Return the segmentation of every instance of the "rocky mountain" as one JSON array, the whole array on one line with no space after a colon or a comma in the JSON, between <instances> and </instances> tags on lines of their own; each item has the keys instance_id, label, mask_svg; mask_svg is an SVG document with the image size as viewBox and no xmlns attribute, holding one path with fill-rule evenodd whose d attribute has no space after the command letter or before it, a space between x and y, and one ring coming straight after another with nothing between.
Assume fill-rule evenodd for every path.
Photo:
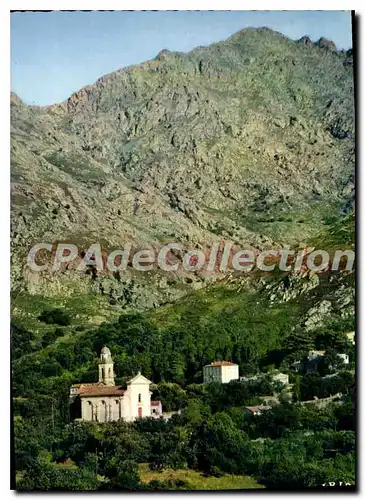
<instances>
[{"instance_id":1,"label":"rocky mountain","mask_svg":"<svg viewBox=\"0 0 365 500\"><path fill-rule=\"evenodd\" d=\"M112 306L147 308L169 301L205 284L206 276L167 276L157 272L139 274L131 269L122 276L78 274L66 268L56 273L33 273L26 267L26 254L38 242L73 242L86 250L91 243L100 242L104 250L119 248L130 242L135 248L158 248L169 241L180 242L187 248L207 248L217 241L230 241L234 244L262 249L286 244L299 245L324 231L329 221L336 221L352 210L354 201L354 119L352 51L338 51L332 42L322 39L314 43L307 37L294 41L266 28L247 28L221 42L186 53L162 51L153 60L109 74L75 93L65 102L45 107L27 106L15 95L11 95L12 261L12 288L15 295L30 294L54 297L88 294L103 296Z\"/></svg>"}]
</instances>

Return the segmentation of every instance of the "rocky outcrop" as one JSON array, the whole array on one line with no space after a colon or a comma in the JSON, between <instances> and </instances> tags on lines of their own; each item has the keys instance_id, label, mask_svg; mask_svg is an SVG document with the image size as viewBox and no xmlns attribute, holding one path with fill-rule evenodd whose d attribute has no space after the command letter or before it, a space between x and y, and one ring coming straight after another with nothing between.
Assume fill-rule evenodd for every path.
<instances>
[{"instance_id":1,"label":"rocky outcrop","mask_svg":"<svg viewBox=\"0 0 365 500\"><path fill-rule=\"evenodd\" d=\"M314 273L309 273L305 275L306 276L289 274L282 279L264 286L264 290L272 303L285 302L292 300L302 295L315 288L319 285L320 280L318 275Z\"/></svg>"},{"instance_id":2,"label":"rocky outcrop","mask_svg":"<svg viewBox=\"0 0 365 500\"><path fill-rule=\"evenodd\" d=\"M314 44L313 43L310 38L311 37L306 36L302 36L304 37L301 37L298 41L299 44L310 45Z\"/></svg>"},{"instance_id":3,"label":"rocky outcrop","mask_svg":"<svg viewBox=\"0 0 365 500\"><path fill-rule=\"evenodd\" d=\"M333 41L331 41L323 37L321 37L316 43L320 48L325 49L329 51L336 51L336 47Z\"/></svg>"}]
</instances>

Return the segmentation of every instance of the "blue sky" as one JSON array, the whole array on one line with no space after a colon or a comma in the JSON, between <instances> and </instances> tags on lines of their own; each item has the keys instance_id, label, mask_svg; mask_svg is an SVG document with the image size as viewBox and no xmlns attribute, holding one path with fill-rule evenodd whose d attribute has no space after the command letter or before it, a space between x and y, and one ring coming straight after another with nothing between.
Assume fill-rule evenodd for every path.
<instances>
[{"instance_id":1,"label":"blue sky","mask_svg":"<svg viewBox=\"0 0 365 500\"><path fill-rule=\"evenodd\" d=\"M47 105L65 100L78 89L97 80L100 76L123 67L154 58L161 49L188 51L199 45L207 45L226 38L246 26L265 26L279 31L290 38L296 39L306 34L315 40L323 36L334 41L338 48L348 49L352 45L351 34L351 16L349 11L230 11L118 12L31 12L11 14L11 64L12 88L26 104Z\"/></svg>"}]
</instances>

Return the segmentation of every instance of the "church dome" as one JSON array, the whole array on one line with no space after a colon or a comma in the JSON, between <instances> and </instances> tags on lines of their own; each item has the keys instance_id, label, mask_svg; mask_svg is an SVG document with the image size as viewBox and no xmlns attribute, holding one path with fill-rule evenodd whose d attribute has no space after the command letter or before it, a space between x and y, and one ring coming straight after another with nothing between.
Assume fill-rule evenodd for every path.
<instances>
[{"instance_id":1,"label":"church dome","mask_svg":"<svg viewBox=\"0 0 365 500\"><path fill-rule=\"evenodd\" d=\"M100 356L100 362L103 363L112 363L112 358L110 349L108 347L104 346L101 351Z\"/></svg>"}]
</instances>

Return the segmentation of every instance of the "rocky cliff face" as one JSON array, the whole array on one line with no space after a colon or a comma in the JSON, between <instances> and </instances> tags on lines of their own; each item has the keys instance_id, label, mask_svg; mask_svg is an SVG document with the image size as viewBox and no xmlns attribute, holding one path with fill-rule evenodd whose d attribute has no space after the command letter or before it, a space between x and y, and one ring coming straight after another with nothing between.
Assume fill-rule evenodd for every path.
<instances>
[{"instance_id":1,"label":"rocky cliff face","mask_svg":"<svg viewBox=\"0 0 365 500\"><path fill-rule=\"evenodd\" d=\"M306 37L294 42L269 29L247 28L218 44L198 48L187 54L163 51L153 60L109 74L72 95L66 102L42 108L24 105L16 95L11 96L12 255L12 289L47 295L66 295L75 290L105 294L114 303L125 304L127 291L133 289L132 301L136 306L151 307L180 295L189 287L183 276L174 276L171 282L156 273L141 277L129 271L122 277L79 275L65 269L55 275L30 273L26 266L26 253L35 242L70 241L83 248L100 241L105 250L132 243L135 248L158 247L169 241L179 241L187 248L209 246L215 241L228 240L241 245L259 248L304 242L324 226L329 216L338 217L352 209L354 194L354 119L352 53L335 50L334 43L321 39L314 44ZM192 285L197 286L200 278L195 276Z\"/></svg>"}]
</instances>

